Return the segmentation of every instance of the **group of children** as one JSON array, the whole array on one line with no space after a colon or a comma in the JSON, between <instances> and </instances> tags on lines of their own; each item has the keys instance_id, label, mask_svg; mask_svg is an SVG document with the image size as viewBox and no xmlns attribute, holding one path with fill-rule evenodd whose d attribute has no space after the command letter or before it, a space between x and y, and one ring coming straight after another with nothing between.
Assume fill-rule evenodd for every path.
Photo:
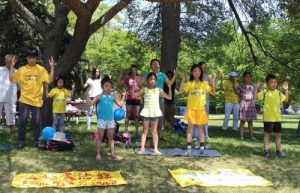
<instances>
[{"instance_id":1,"label":"group of children","mask_svg":"<svg viewBox=\"0 0 300 193\"><path fill-rule=\"evenodd\" d=\"M288 102L288 83L284 81L283 85L284 93L277 89L277 80L276 76L272 74L268 74L265 81L266 83L266 90L261 90L262 84L258 81L255 86L251 81L251 73L247 71L243 73L243 83L238 84L236 80L237 74L234 70L230 75L229 81L223 86L225 98L225 116L223 126L223 130L227 130L228 120L232 110L233 112L233 130L237 130L238 124L238 120L240 120L240 124L239 128L240 134L240 139L243 140L244 138L244 128L246 121L248 124L248 128L251 140L257 140L253 135L253 120L257 119L256 105L256 101L261 101L263 105L264 139L263 141L264 145L264 155L267 159L270 157L269 144L270 137L272 132L276 133L275 134L276 156L281 157L285 156L281 149L281 133L282 129L281 122L281 113L280 109L282 102Z\"/></svg>"},{"instance_id":2,"label":"group of children","mask_svg":"<svg viewBox=\"0 0 300 193\"><path fill-rule=\"evenodd\" d=\"M275 132L276 155L280 157L284 156L280 149L281 137L280 103L288 100L288 83L283 83L284 95L277 90L277 78L273 75L268 75L266 79L267 88L266 92L260 91L261 83L259 82L254 86L251 82L251 74L248 72L243 73L244 83L239 86L232 84L232 89L241 97L240 120L241 118L240 130L242 135L245 122L247 121L251 137L253 137L253 120L257 118L254 112L256 98L264 102L264 155L270 158L269 145L270 133ZM30 50L27 56L28 64L21 68L15 72L13 68L16 61L14 57L13 64L10 71L10 80L15 83L20 81L21 85L21 96L19 100L20 111L18 147L23 148L25 144L25 127L29 109L32 113L32 118L35 125L35 140L37 147L40 142L38 139L40 135L38 130L39 126L39 111L42 104L42 87L43 83L49 84L53 78L53 72L55 63L52 57L49 61L51 69L50 76L44 68L36 64L38 55L36 50ZM204 79L202 64L193 64L189 73L183 74L179 90L180 93L184 92L188 94L188 98L185 118L188 123L187 136L187 154L191 154L192 144L192 139L194 127L198 125L200 146L200 153L204 153L205 141L203 126L208 124L208 114L206 108L208 94L215 95L216 87L216 77L212 77L209 82ZM97 149L96 159L101 161L101 143L106 130L107 135L111 152L111 159L119 159L114 148L114 129L115 127L113 105L123 106L125 93L122 93L121 99L111 93L113 86L112 80L106 75L101 80L101 88L102 92L90 98L87 92L85 95L88 106L96 105L97 120L96 151ZM147 74L145 87L139 90L132 88L129 93L134 99L143 96L144 102L143 108L140 114L143 118L143 132L141 138L141 147L140 154L144 154L147 134L150 126L153 137L154 151L155 155L161 155L158 149L158 142L159 138L157 132L158 120L163 116L159 106L161 97L171 100L172 96L171 81L167 82L168 93L157 87L157 75L154 71ZM66 98L71 97L72 92L64 88L64 78L61 76L57 76L54 83L55 87L48 93L48 97L53 97L53 126L59 131L64 132L64 117L66 110ZM188 82L186 75L190 75ZM72 85L73 90L76 85Z\"/></svg>"}]
</instances>

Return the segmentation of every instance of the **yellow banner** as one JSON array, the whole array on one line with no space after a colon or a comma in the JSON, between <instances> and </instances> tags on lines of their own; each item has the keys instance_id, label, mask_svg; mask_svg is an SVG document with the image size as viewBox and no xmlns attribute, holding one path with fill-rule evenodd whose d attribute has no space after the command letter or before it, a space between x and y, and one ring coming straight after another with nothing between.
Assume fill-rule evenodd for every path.
<instances>
[{"instance_id":1,"label":"yellow banner","mask_svg":"<svg viewBox=\"0 0 300 193\"><path fill-rule=\"evenodd\" d=\"M68 188L76 187L99 186L108 186L128 184L122 176L121 177L120 171L106 172L108 171L71 171L73 172L57 173L45 173L47 172L39 173L22 173L14 176L12 183L12 187L23 188L40 188L47 187Z\"/></svg>"},{"instance_id":2,"label":"yellow banner","mask_svg":"<svg viewBox=\"0 0 300 193\"><path fill-rule=\"evenodd\" d=\"M172 176L181 187L185 187L194 185L210 187L215 186L236 186L240 187L249 186L272 186L272 183L259 176L257 176L249 170L245 169L220 169L209 171L188 170L186 169L176 169L174 170L169 170Z\"/></svg>"}]
</instances>

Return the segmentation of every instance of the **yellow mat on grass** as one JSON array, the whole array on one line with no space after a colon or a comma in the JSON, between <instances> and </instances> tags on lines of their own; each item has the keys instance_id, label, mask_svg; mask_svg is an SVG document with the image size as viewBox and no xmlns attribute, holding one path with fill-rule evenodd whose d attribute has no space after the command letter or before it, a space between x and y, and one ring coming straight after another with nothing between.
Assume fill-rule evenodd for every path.
<instances>
[{"instance_id":1,"label":"yellow mat on grass","mask_svg":"<svg viewBox=\"0 0 300 193\"><path fill-rule=\"evenodd\" d=\"M12 182L12 186L18 188L41 188L46 187L67 188L79 187L98 186L108 186L128 184L125 180L121 175L120 171L114 171L110 172L106 171L71 171L73 172L57 173L48 173L44 172L40 173L22 173L15 176L14 177Z\"/></svg>"},{"instance_id":2,"label":"yellow mat on grass","mask_svg":"<svg viewBox=\"0 0 300 193\"><path fill-rule=\"evenodd\" d=\"M220 169L208 171L191 170L183 169L176 169L174 170L169 170L172 176L181 187L185 187L194 185L201 186L209 187L216 186L228 186L232 187L237 186L237 187L252 186L272 186L272 183L259 176L257 176L247 169Z\"/></svg>"}]
</instances>

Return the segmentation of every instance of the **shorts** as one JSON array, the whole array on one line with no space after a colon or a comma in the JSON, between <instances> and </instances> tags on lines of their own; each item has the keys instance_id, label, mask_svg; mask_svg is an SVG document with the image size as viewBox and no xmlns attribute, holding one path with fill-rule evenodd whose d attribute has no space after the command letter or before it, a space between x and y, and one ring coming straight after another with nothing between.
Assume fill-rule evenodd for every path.
<instances>
[{"instance_id":1,"label":"shorts","mask_svg":"<svg viewBox=\"0 0 300 193\"><path fill-rule=\"evenodd\" d=\"M102 129L111 129L115 128L115 124L114 120L108 120L98 119L97 122L97 128Z\"/></svg>"},{"instance_id":2,"label":"shorts","mask_svg":"<svg viewBox=\"0 0 300 193\"><path fill-rule=\"evenodd\" d=\"M281 133L282 129L281 122L264 122L264 132L267 133L273 133L271 132L277 133Z\"/></svg>"},{"instance_id":3,"label":"shorts","mask_svg":"<svg viewBox=\"0 0 300 193\"><path fill-rule=\"evenodd\" d=\"M186 120L190 123L196 125L203 125L208 124L208 118L207 114L205 110L192 110L187 108L186 110L185 117L184 116L185 120Z\"/></svg>"},{"instance_id":4,"label":"shorts","mask_svg":"<svg viewBox=\"0 0 300 193\"><path fill-rule=\"evenodd\" d=\"M11 104L4 102L0 102L0 117L1 117L3 109L4 108L6 123L6 125L11 126L11 125L15 125L15 118L16 106L15 104Z\"/></svg>"},{"instance_id":5,"label":"shorts","mask_svg":"<svg viewBox=\"0 0 300 193\"><path fill-rule=\"evenodd\" d=\"M144 117L143 116L144 120L149 121L157 121L162 117Z\"/></svg>"},{"instance_id":6,"label":"shorts","mask_svg":"<svg viewBox=\"0 0 300 193\"><path fill-rule=\"evenodd\" d=\"M139 106L140 106L141 103L140 100L126 100L126 105Z\"/></svg>"}]
</instances>

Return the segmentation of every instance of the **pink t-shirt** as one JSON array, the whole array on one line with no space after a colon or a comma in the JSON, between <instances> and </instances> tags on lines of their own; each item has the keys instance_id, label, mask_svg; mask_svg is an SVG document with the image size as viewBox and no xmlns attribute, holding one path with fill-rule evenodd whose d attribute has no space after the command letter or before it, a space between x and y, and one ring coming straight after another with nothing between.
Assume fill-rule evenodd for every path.
<instances>
[{"instance_id":1,"label":"pink t-shirt","mask_svg":"<svg viewBox=\"0 0 300 193\"><path fill-rule=\"evenodd\" d=\"M127 87L126 95L126 99L131 100L139 100L142 98L138 97L131 97L131 91L133 88L135 92L137 92L141 89L138 83L139 82L142 80L140 76L135 77L135 80L132 76L128 76L124 78L123 77L123 82Z\"/></svg>"}]
</instances>

